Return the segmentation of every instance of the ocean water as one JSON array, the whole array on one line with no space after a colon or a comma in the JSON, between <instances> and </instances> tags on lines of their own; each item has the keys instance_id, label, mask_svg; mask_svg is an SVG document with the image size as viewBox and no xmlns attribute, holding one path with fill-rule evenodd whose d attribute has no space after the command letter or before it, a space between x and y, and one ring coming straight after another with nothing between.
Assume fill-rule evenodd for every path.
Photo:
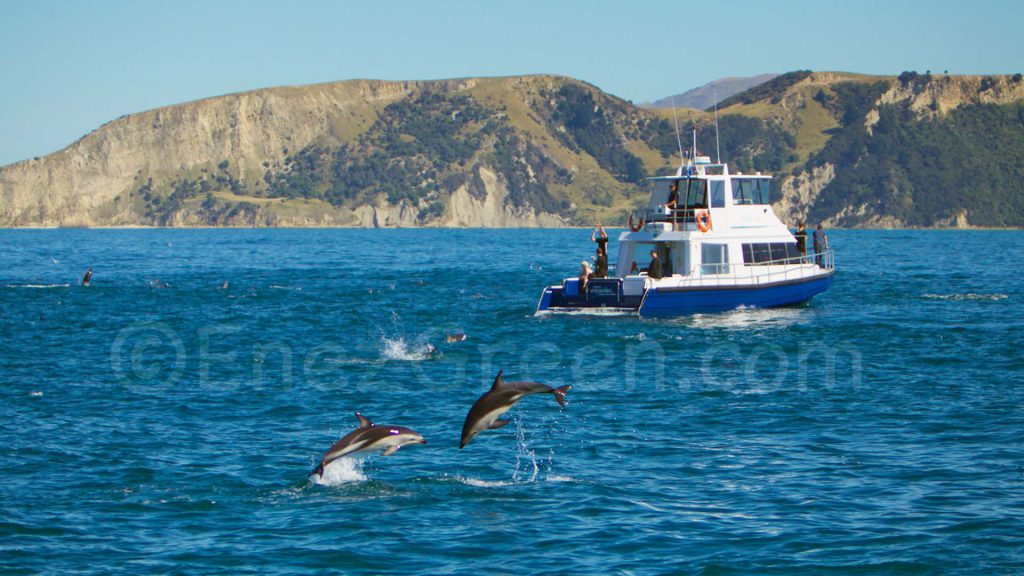
<instances>
[{"instance_id":1,"label":"ocean water","mask_svg":"<svg viewBox=\"0 0 1024 576\"><path fill-rule=\"evenodd\" d=\"M196 574L398 573L1009 574L1024 572L1024 330L1024 233L991 231L829 231L839 265L834 287L803 308L736 311L657 322L626 317L532 316L542 287L574 271L593 250L586 230L0 230L0 573ZM573 385L564 410L549 396L526 397L510 411L513 425L479 434L464 450L457 449L463 417L501 368L506 379ZM380 423L411 426L430 443L334 463L319 483L306 477L328 446L356 426L355 410ZM88 266L94 269L92 288L77 285ZM444 343L446 333L466 333L464 342Z\"/></svg>"}]
</instances>

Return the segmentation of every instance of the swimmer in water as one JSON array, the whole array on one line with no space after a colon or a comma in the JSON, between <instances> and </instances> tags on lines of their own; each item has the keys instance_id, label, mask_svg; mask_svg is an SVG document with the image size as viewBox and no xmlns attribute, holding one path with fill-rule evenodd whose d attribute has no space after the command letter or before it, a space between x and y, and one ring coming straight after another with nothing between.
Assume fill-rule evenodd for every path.
<instances>
[{"instance_id":1,"label":"swimmer in water","mask_svg":"<svg viewBox=\"0 0 1024 576\"><path fill-rule=\"evenodd\" d=\"M82 286L90 286L92 275L92 271L91 267L89 267L82 280Z\"/></svg>"}]
</instances>

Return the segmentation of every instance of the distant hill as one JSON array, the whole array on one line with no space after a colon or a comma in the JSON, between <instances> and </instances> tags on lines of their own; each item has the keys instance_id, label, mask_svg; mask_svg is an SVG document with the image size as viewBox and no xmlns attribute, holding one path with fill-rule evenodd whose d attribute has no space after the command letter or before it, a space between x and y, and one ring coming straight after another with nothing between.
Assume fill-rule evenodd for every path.
<instances>
[{"instance_id":1,"label":"distant hill","mask_svg":"<svg viewBox=\"0 0 1024 576\"><path fill-rule=\"evenodd\" d=\"M576 79L547 75L412 82L357 80L307 86L272 88L216 97L125 116L109 122L57 153L0 167L0 226L413 226L488 227L620 224L650 196L647 176L669 172L679 165L672 110L638 107ZM774 173L773 203L781 218L791 224L801 219L843 227L1024 227L1024 80L1021 75L956 76L907 73L891 77L802 70L783 74L719 101L720 154L733 171ZM713 114L684 107L676 112L682 125L696 125L702 154L711 152L715 136Z\"/></svg>"},{"instance_id":2,"label":"distant hill","mask_svg":"<svg viewBox=\"0 0 1024 576\"><path fill-rule=\"evenodd\" d=\"M674 96L660 99L645 106L656 108L671 108L673 104L677 107L691 108L701 110L706 110L713 107L716 101L720 103L727 98L775 78L778 74L768 73L750 77L733 77L723 78Z\"/></svg>"}]
</instances>

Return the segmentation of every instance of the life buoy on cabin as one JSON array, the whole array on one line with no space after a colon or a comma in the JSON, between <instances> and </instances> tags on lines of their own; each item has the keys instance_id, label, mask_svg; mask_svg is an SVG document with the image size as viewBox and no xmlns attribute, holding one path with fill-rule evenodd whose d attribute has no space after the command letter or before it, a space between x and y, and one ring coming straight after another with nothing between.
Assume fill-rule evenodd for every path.
<instances>
[{"instance_id":1,"label":"life buoy on cabin","mask_svg":"<svg viewBox=\"0 0 1024 576\"><path fill-rule=\"evenodd\" d=\"M707 210L698 210L695 215L695 219L698 230L704 233L708 232L712 227L710 212Z\"/></svg>"}]
</instances>

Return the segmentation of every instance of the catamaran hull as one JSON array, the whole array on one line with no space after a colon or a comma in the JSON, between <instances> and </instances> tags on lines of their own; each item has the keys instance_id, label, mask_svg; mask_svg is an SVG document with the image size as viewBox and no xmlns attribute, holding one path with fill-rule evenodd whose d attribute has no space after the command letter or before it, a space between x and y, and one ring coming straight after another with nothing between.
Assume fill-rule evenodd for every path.
<instances>
[{"instance_id":1,"label":"catamaran hull","mask_svg":"<svg viewBox=\"0 0 1024 576\"><path fill-rule=\"evenodd\" d=\"M749 286L702 288L650 288L637 312L641 318L659 318L718 312L740 308L765 308L789 306L805 303L831 286L833 281L832 273L822 277L811 279L797 280L753 287Z\"/></svg>"},{"instance_id":2,"label":"catamaran hull","mask_svg":"<svg viewBox=\"0 0 1024 576\"><path fill-rule=\"evenodd\" d=\"M598 303L590 299L566 297L559 286L550 286L544 289L537 309L537 313L551 313L568 312L583 313L632 312L643 318L664 318L725 311L740 308L764 308L790 306L805 303L832 286L833 273L812 278L778 282L753 286L673 287L649 288L641 298L632 298L620 295L617 301L604 294Z\"/></svg>"}]
</instances>

